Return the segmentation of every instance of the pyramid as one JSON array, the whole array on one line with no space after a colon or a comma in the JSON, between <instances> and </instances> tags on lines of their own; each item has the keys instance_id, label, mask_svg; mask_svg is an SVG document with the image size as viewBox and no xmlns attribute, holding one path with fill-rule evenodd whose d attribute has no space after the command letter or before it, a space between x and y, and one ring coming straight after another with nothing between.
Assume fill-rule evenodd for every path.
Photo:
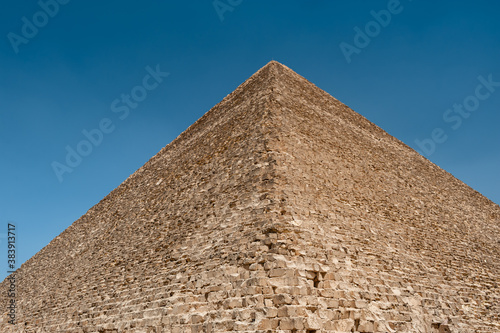
<instances>
[{"instance_id":1,"label":"pyramid","mask_svg":"<svg viewBox=\"0 0 500 333\"><path fill-rule=\"evenodd\" d=\"M16 324L9 324L8 278L0 286L0 332L142 332L336 332L500 332L500 207L457 179L282 64L272 61L248 79L23 265L16 272Z\"/></svg>"}]
</instances>

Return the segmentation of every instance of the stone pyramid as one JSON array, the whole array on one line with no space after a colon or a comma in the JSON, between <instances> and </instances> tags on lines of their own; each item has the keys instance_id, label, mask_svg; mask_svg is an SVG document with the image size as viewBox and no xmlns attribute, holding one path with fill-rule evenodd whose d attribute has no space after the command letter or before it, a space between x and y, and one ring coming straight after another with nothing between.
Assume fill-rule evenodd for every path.
<instances>
[{"instance_id":1,"label":"stone pyramid","mask_svg":"<svg viewBox=\"0 0 500 333\"><path fill-rule=\"evenodd\" d=\"M429 161L287 67L272 61L242 84L16 271L17 295L16 325L8 324L7 278L0 286L1 332L142 332L340 332L500 332L500 207Z\"/></svg>"}]
</instances>

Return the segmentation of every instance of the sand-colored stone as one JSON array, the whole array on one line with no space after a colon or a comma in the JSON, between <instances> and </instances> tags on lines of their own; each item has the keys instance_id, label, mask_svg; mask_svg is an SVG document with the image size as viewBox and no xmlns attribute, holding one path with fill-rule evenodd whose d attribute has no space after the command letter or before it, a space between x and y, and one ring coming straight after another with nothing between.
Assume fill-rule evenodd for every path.
<instances>
[{"instance_id":1,"label":"sand-colored stone","mask_svg":"<svg viewBox=\"0 0 500 333\"><path fill-rule=\"evenodd\" d=\"M241 85L17 270L18 290L17 326L8 325L6 313L6 279L0 286L0 332L137 332L272 332L500 332L500 207L435 165L352 110L283 65L272 61Z\"/></svg>"}]
</instances>

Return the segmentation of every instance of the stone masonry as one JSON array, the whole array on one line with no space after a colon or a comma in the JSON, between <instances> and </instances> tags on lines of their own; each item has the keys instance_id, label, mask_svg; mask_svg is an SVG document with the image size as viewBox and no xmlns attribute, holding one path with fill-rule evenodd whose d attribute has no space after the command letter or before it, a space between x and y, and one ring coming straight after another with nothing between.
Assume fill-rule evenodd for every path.
<instances>
[{"instance_id":1,"label":"stone masonry","mask_svg":"<svg viewBox=\"0 0 500 333\"><path fill-rule=\"evenodd\" d=\"M219 103L17 270L17 325L8 324L7 296L8 280L0 284L0 332L93 333L227 332L232 331L259 332L500 332L500 207L429 161L287 67L272 60Z\"/></svg>"}]
</instances>

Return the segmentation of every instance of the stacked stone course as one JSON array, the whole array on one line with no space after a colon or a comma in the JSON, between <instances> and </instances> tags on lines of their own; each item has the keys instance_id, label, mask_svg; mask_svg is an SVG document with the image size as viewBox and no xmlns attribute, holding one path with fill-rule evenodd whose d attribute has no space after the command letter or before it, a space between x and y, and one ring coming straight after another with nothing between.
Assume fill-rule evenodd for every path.
<instances>
[{"instance_id":1,"label":"stacked stone course","mask_svg":"<svg viewBox=\"0 0 500 333\"><path fill-rule=\"evenodd\" d=\"M156 333L163 332L298 332L500 332L500 290L500 207L458 180L283 65L271 61L174 140L88 212L16 271L18 286L17 325L8 324L6 310L0 320L0 332ZM7 309L6 280L0 286L0 307Z\"/></svg>"}]
</instances>

